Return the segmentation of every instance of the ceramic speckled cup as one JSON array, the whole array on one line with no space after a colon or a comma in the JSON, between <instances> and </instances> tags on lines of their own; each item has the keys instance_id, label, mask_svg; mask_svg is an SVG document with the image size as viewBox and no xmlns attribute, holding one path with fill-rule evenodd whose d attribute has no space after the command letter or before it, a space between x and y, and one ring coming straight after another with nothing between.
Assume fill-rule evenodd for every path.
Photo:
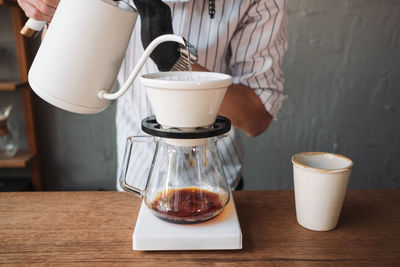
<instances>
[{"instance_id":1,"label":"ceramic speckled cup","mask_svg":"<svg viewBox=\"0 0 400 267\"><path fill-rule=\"evenodd\" d=\"M321 231L326 231L331 230L336 227L339 218L349 179L353 163L349 158L337 154L321 152L303 152L295 154L292 158L294 179L296 214L298 223L304 227L312 230Z\"/></svg>"}]
</instances>

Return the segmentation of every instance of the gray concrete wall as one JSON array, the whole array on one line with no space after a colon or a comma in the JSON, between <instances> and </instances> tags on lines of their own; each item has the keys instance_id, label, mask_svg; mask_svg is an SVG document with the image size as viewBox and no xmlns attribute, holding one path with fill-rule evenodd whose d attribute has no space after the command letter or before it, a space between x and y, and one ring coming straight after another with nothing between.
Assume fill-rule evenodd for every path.
<instances>
[{"instance_id":1,"label":"gray concrete wall","mask_svg":"<svg viewBox=\"0 0 400 267\"><path fill-rule=\"evenodd\" d=\"M340 153L350 157L355 163L350 182L350 188L400 188L400 182L400 1L383 1L361 0L357 1L289 0L289 48L284 61L284 69L286 76L286 91L290 96L281 111L279 118L264 135L253 139L246 139L246 188L268 188L273 189L292 188L290 156L299 151L326 151Z\"/></svg>"},{"instance_id":2,"label":"gray concrete wall","mask_svg":"<svg viewBox=\"0 0 400 267\"><path fill-rule=\"evenodd\" d=\"M347 1L325 0L289 0L289 48L284 60L284 69L286 76L286 91L289 95L279 115L279 120L273 123L268 131L256 138L244 138L246 157L244 174L245 178L245 189L292 189L292 179L290 157L297 151L327 151L343 154L353 159L355 165L350 182L350 188L400 188L400 29L400 0L355 0ZM53 190L82 190L113 189L115 182L115 150L114 105L102 113L91 116L76 115L59 110L37 99L36 104L38 119L40 146L42 155L46 188ZM4 65L0 64L0 73L5 74ZM2 30L0 37L1 45L5 38ZM15 113L15 122L21 116Z\"/></svg>"}]
</instances>

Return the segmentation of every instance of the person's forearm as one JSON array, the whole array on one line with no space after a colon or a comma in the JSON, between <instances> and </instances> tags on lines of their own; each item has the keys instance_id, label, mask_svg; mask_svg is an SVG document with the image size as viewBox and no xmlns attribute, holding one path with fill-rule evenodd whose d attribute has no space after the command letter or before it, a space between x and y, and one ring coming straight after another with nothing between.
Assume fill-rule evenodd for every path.
<instances>
[{"instance_id":1,"label":"person's forearm","mask_svg":"<svg viewBox=\"0 0 400 267\"><path fill-rule=\"evenodd\" d=\"M229 118L234 126L239 128L246 132L247 135L253 137L263 133L269 126L272 120L272 116L266 111L264 106L258 97L249 87L238 84L232 84L228 89L221 106L219 114ZM210 71L198 64L192 64L192 71Z\"/></svg>"}]
</instances>

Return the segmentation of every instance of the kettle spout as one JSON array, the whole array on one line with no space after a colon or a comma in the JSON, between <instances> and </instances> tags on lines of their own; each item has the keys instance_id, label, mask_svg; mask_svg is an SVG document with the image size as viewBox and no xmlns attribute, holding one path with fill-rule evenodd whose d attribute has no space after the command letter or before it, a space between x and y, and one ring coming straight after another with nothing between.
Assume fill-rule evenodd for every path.
<instances>
[{"instance_id":1,"label":"kettle spout","mask_svg":"<svg viewBox=\"0 0 400 267\"><path fill-rule=\"evenodd\" d=\"M145 63L148 58L155 48L160 44L164 42L172 41L177 42L185 46L189 45L183 37L176 35L171 34L167 34L158 37L152 41L149 45L145 50L139 61L129 76L127 80L121 87L119 90L113 93L109 93L105 90L101 90L98 95L99 98L104 99L110 100L114 100L122 96L130 87Z\"/></svg>"}]
</instances>

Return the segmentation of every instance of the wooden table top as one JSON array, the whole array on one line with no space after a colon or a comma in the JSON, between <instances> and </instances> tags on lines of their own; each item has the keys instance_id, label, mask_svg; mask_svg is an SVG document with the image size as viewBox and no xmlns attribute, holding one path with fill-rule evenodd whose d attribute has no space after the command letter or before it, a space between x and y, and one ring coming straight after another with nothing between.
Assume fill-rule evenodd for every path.
<instances>
[{"instance_id":1,"label":"wooden table top","mask_svg":"<svg viewBox=\"0 0 400 267\"><path fill-rule=\"evenodd\" d=\"M243 249L235 251L183 251L141 252L132 250L132 235L140 204L140 199L122 192L44 192L0 193L0 264L41 265L46 264L51 266L60 265L117 265L152 266L156 265L169 266L188 266L204 265L221 266L230 265L263 266L267 263L280 264L320 265L325 264L350 265L400 266L400 190L384 190L376 191L352 190L347 193L339 225L335 230L327 232L315 232L303 228L296 223L293 191L245 191L233 192L243 234Z\"/></svg>"}]
</instances>

